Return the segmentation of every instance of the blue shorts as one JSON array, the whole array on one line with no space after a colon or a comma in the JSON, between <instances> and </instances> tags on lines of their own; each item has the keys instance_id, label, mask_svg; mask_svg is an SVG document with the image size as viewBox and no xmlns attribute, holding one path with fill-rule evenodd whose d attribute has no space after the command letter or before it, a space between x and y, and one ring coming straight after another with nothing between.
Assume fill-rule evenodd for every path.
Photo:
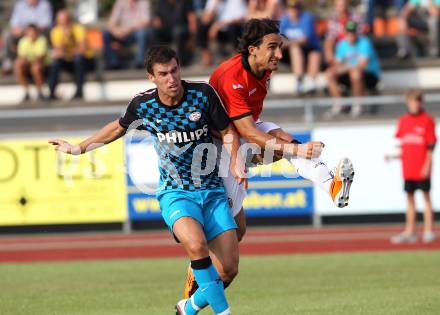
<instances>
[{"instance_id":1,"label":"blue shorts","mask_svg":"<svg viewBox=\"0 0 440 315\"><path fill-rule=\"evenodd\" d=\"M168 227L172 232L174 223L181 217L191 217L198 221L202 226L207 240L209 241L225 231L238 228L231 214L224 188L220 187L214 189L194 191L188 191L179 189L167 190L163 190L156 195L161 209L161 213Z\"/></svg>"}]
</instances>

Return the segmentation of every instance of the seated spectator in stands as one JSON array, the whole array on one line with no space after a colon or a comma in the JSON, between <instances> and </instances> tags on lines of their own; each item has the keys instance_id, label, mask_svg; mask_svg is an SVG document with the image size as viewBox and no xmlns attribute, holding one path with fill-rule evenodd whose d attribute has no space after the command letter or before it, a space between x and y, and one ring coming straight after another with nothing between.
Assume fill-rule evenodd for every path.
<instances>
[{"instance_id":1,"label":"seated spectator in stands","mask_svg":"<svg viewBox=\"0 0 440 315\"><path fill-rule=\"evenodd\" d=\"M117 51L121 46L136 43L136 47L133 66L138 69L143 68L143 65L148 42L151 38L150 31L150 24L151 16L150 1L146 0L117 0L113 6L110 17L107 24L107 29L103 34L105 59L107 68L112 69L120 68L121 66Z\"/></svg>"},{"instance_id":2,"label":"seated spectator in stands","mask_svg":"<svg viewBox=\"0 0 440 315\"><path fill-rule=\"evenodd\" d=\"M15 3L9 23L11 29L5 33L5 37L4 54L5 58L3 61L2 68L3 72L8 73L12 68L12 62L15 58L16 54L16 46L19 39L25 35L26 29L30 24L36 25L41 33L47 33L52 23L53 16L51 4L46 0L20 0Z\"/></svg>"},{"instance_id":3,"label":"seated spectator in stands","mask_svg":"<svg viewBox=\"0 0 440 315\"><path fill-rule=\"evenodd\" d=\"M366 17L366 22L370 31L373 31L374 21L376 17L376 12L378 8L382 9L383 10L387 9L392 6L394 6L397 13L399 13L404 6L407 1L408 0L365 0L367 8Z\"/></svg>"},{"instance_id":4,"label":"seated spectator in stands","mask_svg":"<svg viewBox=\"0 0 440 315\"><path fill-rule=\"evenodd\" d=\"M334 65L327 70L327 78L329 91L332 97L337 98L333 107L328 113L329 118L341 113L342 109L341 105L337 103L342 95L339 84L341 84L351 89L351 95L357 97L365 95L365 89L374 89L380 79L381 73L380 67L376 52L371 42L368 37L362 35L358 35L358 25L353 21L346 22L346 38L340 41L336 46L335 59ZM361 106L359 101L355 101L351 109L351 115L355 117L361 114Z\"/></svg>"},{"instance_id":5,"label":"seated spectator in stands","mask_svg":"<svg viewBox=\"0 0 440 315\"><path fill-rule=\"evenodd\" d=\"M282 9L281 5L280 0L248 0L248 9L247 20L255 18L256 19L267 18L279 20L282 14Z\"/></svg>"},{"instance_id":6,"label":"seated spectator in stands","mask_svg":"<svg viewBox=\"0 0 440 315\"><path fill-rule=\"evenodd\" d=\"M39 33L37 26L31 23L26 29L26 35L21 38L18 43L17 53L17 57L15 61L14 70L17 81L24 87L25 94L23 102L30 100L29 89L29 75L31 77L36 86L39 100L44 100L45 98L42 90L44 82L44 69L48 54L48 45L47 38Z\"/></svg>"},{"instance_id":7,"label":"seated spectator in stands","mask_svg":"<svg viewBox=\"0 0 440 315\"><path fill-rule=\"evenodd\" d=\"M50 99L56 99L56 88L59 82L59 75L62 69L73 73L76 86L76 91L72 99L83 99L83 87L86 70L93 66L93 52L87 48L86 37L86 29L81 25L72 21L67 10L64 9L57 12L56 19L56 24L51 31L50 36L52 47L52 61L49 74L49 81Z\"/></svg>"},{"instance_id":8,"label":"seated spectator in stands","mask_svg":"<svg viewBox=\"0 0 440 315\"><path fill-rule=\"evenodd\" d=\"M308 91L312 92L316 91L317 86L316 81L320 68L320 58L321 43L315 29L315 19L313 15L303 9L303 3L299 0L287 0L287 14L281 18L280 26L280 30L288 39L288 46L292 70L296 80L296 90L297 94L305 92L303 82L305 71L304 69L307 64L308 74L311 80Z\"/></svg>"},{"instance_id":9,"label":"seated spectator in stands","mask_svg":"<svg viewBox=\"0 0 440 315\"><path fill-rule=\"evenodd\" d=\"M337 43L345 37L345 25L348 21L352 21L356 22L359 26L359 33L363 32L364 26L362 23L362 17L358 15L351 11L348 4L348 0L334 0L334 14L330 18L328 22L327 28L327 32L326 37L324 43L324 60L327 65L331 65L334 60L334 50Z\"/></svg>"},{"instance_id":10,"label":"seated spectator in stands","mask_svg":"<svg viewBox=\"0 0 440 315\"><path fill-rule=\"evenodd\" d=\"M153 15L153 23L154 41L158 44L167 44L176 43L178 49L176 49L181 65L186 66L192 61L194 51L197 32L197 18L193 3L193 0L159 0Z\"/></svg>"},{"instance_id":11,"label":"seated spectator in stands","mask_svg":"<svg viewBox=\"0 0 440 315\"><path fill-rule=\"evenodd\" d=\"M398 58L406 58L409 54L409 44L408 29L411 28L415 29L421 32L427 32L429 35L429 43L428 54L433 57L438 56L439 50L439 26L440 4L440 0L431 0L427 1L417 0L410 0L403 8L400 15L400 34L397 39L398 47Z\"/></svg>"},{"instance_id":12,"label":"seated spectator in stands","mask_svg":"<svg viewBox=\"0 0 440 315\"><path fill-rule=\"evenodd\" d=\"M226 43L231 43L235 49L238 45L238 39L241 35L243 23L247 17L247 6L245 0L208 0L203 14L199 29L198 40L199 46L202 50L202 65L205 66L211 65L213 61L213 57L208 43L219 41L221 45L216 46L221 49L220 53L226 55L230 54L224 48Z\"/></svg>"}]
</instances>

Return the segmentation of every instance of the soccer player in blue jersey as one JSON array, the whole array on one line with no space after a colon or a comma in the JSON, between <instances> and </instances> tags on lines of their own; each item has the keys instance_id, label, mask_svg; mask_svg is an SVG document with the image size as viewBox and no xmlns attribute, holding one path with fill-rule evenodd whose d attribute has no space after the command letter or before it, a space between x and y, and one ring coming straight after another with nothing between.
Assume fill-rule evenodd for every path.
<instances>
[{"instance_id":1,"label":"soccer player in blue jersey","mask_svg":"<svg viewBox=\"0 0 440 315\"><path fill-rule=\"evenodd\" d=\"M176 306L177 315L196 315L200 309L210 305L215 314L231 315L224 291L224 286L230 283L238 272L238 243L236 233L237 226L230 212L222 181L219 175L216 161L217 151L213 141L213 132L218 133L226 145L231 156L230 163L231 172L240 184L246 181L236 158L239 145L239 138L227 115L219 97L208 83L182 81L180 75L180 66L175 52L166 46L157 46L150 50L146 59L147 76L157 87L138 94L131 100L123 117L108 124L95 134L75 146L59 138L48 141L56 146L56 150L72 154L80 154L109 143L123 136L132 127L148 131L154 137L155 146L160 162L160 183L157 194L163 218L177 240L181 243L190 259L193 272L199 288L190 298L179 301ZM214 259L218 261L218 271L212 263L210 252Z\"/></svg>"}]
</instances>

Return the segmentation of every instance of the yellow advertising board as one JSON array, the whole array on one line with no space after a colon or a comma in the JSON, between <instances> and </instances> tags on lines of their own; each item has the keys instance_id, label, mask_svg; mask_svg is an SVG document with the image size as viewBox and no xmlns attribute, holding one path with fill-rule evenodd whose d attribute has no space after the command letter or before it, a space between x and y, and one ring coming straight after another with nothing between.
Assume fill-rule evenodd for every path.
<instances>
[{"instance_id":1,"label":"yellow advertising board","mask_svg":"<svg viewBox=\"0 0 440 315\"><path fill-rule=\"evenodd\" d=\"M126 220L127 214L126 187L124 169L124 162L123 141L117 141L109 145L79 156L74 156L56 152L46 139L39 140L22 140L0 141L0 225L62 224L71 223L121 222ZM77 143L82 139L72 138L66 139L73 143Z\"/></svg>"}]
</instances>

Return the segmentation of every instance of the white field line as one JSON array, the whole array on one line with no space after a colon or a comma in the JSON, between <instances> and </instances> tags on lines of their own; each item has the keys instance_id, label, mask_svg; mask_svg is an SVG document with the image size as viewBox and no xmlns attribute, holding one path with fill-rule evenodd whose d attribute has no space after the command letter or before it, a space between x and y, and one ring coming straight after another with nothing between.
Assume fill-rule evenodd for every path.
<instances>
[{"instance_id":1,"label":"white field line","mask_svg":"<svg viewBox=\"0 0 440 315\"><path fill-rule=\"evenodd\" d=\"M6 244L0 244L0 251L15 251L38 250L74 249L101 248L109 248L128 247L126 248L142 247L177 246L171 237L169 239L137 240L110 240L88 241L75 241L50 243ZM389 232L368 232L363 233L320 234L312 235L286 235L264 236L246 236L242 244L280 243L291 242L311 242L334 241L369 240L382 240L387 239L393 234Z\"/></svg>"}]
</instances>

